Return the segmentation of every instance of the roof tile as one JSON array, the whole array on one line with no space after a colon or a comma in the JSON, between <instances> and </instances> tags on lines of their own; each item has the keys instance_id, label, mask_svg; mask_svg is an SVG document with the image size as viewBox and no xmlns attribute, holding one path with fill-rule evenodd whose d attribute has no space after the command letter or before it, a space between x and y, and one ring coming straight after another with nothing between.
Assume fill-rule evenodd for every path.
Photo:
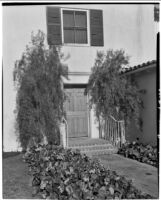
<instances>
[{"instance_id":1,"label":"roof tile","mask_svg":"<svg viewBox=\"0 0 161 200\"><path fill-rule=\"evenodd\" d=\"M125 73L134 71L141 68L147 67L152 64L155 64L156 62L156 60L151 60L153 61L149 61L145 63L145 62L141 64L131 67L127 68L124 68L121 73Z\"/></svg>"}]
</instances>

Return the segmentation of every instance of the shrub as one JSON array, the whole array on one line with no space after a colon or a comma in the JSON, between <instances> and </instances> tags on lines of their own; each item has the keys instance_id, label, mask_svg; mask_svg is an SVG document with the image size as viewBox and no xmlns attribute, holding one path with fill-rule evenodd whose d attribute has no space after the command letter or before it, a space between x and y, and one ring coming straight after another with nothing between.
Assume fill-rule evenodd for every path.
<instances>
[{"instance_id":1,"label":"shrub","mask_svg":"<svg viewBox=\"0 0 161 200\"><path fill-rule=\"evenodd\" d=\"M16 84L17 88L17 127L19 135L19 140L23 149L25 150L29 143L30 139L34 138L36 142L40 142L45 136L48 141L52 141L59 145L60 140L59 131L59 124L62 117L64 115L63 104L65 100L65 95L62 89L62 77L67 77L67 67L62 64L61 61L62 56L60 52L60 48L53 46L49 49L45 46L44 42L45 38L44 34L40 30L36 35L32 35L31 40L31 44L27 46L25 51L20 59L15 63L14 76L14 80Z\"/></svg>"},{"instance_id":2,"label":"shrub","mask_svg":"<svg viewBox=\"0 0 161 200\"><path fill-rule=\"evenodd\" d=\"M94 105L96 115L99 121L102 117L105 121L109 115L115 116L114 117L119 120L125 120L126 129L130 123L133 118L137 127L141 130L142 128L142 122L140 114L140 111L143 106L143 102L142 102L139 89L136 82L132 76L128 75L128 76L120 73L123 67L129 67L129 57L124 54L126 53L122 50L118 50L114 51L109 49L106 53L100 52L97 53L97 56L88 82L87 91L90 95L90 102L91 106Z\"/></svg>"},{"instance_id":3,"label":"shrub","mask_svg":"<svg viewBox=\"0 0 161 200\"><path fill-rule=\"evenodd\" d=\"M125 145L124 143L120 149L119 148L118 154L120 154L126 157L136 160L140 162L146 163L153 166L158 167L158 156L157 147L153 147L149 145L144 145L140 143L133 141L135 142L130 142L132 143L126 142Z\"/></svg>"},{"instance_id":4,"label":"shrub","mask_svg":"<svg viewBox=\"0 0 161 200\"><path fill-rule=\"evenodd\" d=\"M116 171L111 171L104 168L102 164L97 160L93 160L86 156L81 154L78 150L74 151L70 149L66 150L60 147L57 147L53 145L40 145L32 147L25 155L25 160L28 164L29 170L33 177L32 183L34 194L40 193L42 197L47 199L62 200L92 200L115 199L132 199L130 198L141 199L152 198L150 195L144 194L133 186L131 181L127 180L122 176L117 175Z\"/></svg>"}]
</instances>

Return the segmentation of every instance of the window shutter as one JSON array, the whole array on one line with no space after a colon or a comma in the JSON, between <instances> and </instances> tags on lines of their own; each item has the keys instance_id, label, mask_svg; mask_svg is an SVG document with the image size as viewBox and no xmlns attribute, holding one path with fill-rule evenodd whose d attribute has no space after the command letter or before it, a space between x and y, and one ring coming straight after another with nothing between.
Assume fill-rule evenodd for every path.
<instances>
[{"instance_id":1,"label":"window shutter","mask_svg":"<svg viewBox=\"0 0 161 200\"><path fill-rule=\"evenodd\" d=\"M102 10L90 10L90 30L91 42L91 46L102 46L104 45L103 34L103 17Z\"/></svg>"},{"instance_id":2,"label":"window shutter","mask_svg":"<svg viewBox=\"0 0 161 200\"><path fill-rule=\"evenodd\" d=\"M57 45L62 44L61 31L61 19L60 8L56 7L47 7L47 32L48 44L51 45Z\"/></svg>"},{"instance_id":3,"label":"window shutter","mask_svg":"<svg viewBox=\"0 0 161 200\"><path fill-rule=\"evenodd\" d=\"M154 21L159 22L159 4L154 4Z\"/></svg>"}]
</instances>

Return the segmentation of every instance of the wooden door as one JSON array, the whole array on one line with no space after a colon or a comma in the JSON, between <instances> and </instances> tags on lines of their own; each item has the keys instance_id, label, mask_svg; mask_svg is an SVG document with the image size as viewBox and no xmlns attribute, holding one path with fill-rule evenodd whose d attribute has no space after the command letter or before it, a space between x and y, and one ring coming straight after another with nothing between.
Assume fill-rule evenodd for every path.
<instances>
[{"instance_id":1,"label":"wooden door","mask_svg":"<svg viewBox=\"0 0 161 200\"><path fill-rule=\"evenodd\" d=\"M82 88L73 88L69 89L65 89L67 95L67 99L65 104L67 117L68 127L68 136L71 137L84 137L88 136L88 126L87 107L87 97L88 96L84 95L84 89Z\"/></svg>"}]
</instances>

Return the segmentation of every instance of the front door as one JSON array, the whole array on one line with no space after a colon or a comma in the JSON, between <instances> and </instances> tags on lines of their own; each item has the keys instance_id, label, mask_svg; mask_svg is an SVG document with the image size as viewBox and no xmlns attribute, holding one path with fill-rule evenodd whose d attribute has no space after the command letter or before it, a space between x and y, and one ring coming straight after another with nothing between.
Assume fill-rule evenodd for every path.
<instances>
[{"instance_id":1,"label":"front door","mask_svg":"<svg viewBox=\"0 0 161 200\"><path fill-rule=\"evenodd\" d=\"M72 88L68 89L65 89L67 95L67 99L65 104L67 117L68 127L68 136L71 137L87 137L88 135L88 126L87 107L87 97L84 93L84 88Z\"/></svg>"}]
</instances>

